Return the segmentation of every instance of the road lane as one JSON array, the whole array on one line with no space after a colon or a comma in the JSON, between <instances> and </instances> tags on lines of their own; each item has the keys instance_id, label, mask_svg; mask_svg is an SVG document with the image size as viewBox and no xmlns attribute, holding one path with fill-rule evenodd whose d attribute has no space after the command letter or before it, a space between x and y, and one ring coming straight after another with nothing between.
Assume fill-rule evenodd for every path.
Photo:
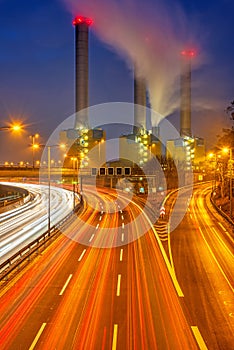
<instances>
[{"instance_id":1,"label":"road lane","mask_svg":"<svg viewBox=\"0 0 234 350\"><path fill-rule=\"evenodd\" d=\"M34 200L19 208L11 210L10 211L0 215L0 263L6 260L26 245L48 230L48 216L47 209L48 199L47 195L48 190L47 186L31 184L26 184L14 183L14 185L25 188L34 195ZM51 186L51 227L69 214L73 208L73 193L67 190Z\"/></svg>"},{"instance_id":2,"label":"road lane","mask_svg":"<svg viewBox=\"0 0 234 350\"><path fill-rule=\"evenodd\" d=\"M209 349L215 350L222 349L228 350L233 348L234 320L233 313L234 309L233 286L234 266L233 247L233 242L229 233L228 236L223 228L226 225L224 219L216 214L209 203L210 189L207 189L207 184L195 189L191 202L190 208L181 224L170 235L170 241L173 261L177 277L185 296L184 301L184 308L191 319L193 326L198 326L199 330Z\"/></svg>"},{"instance_id":3,"label":"road lane","mask_svg":"<svg viewBox=\"0 0 234 350\"><path fill-rule=\"evenodd\" d=\"M32 269L28 269L12 288L2 296L0 307L0 324L2 337L0 343L1 349L15 349L21 346L28 350L34 341L43 324L47 323L35 345L35 349L143 349L170 349L175 348L198 349L191 328L184 315L176 292L155 237L154 232L150 231L139 239L127 245L110 249L96 248L84 246L62 236L49 248L45 252L42 258L37 258L37 264L32 263ZM98 235L103 228L110 227L122 227L122 217L117 213L103 213L101 222L97 231L96 227L100 216L100 211L87 208L83 214L85 220L92 224L95 235L94 240L99 240ZM90 240L91 230L84 227L77 227L75 221L69 228L70 235L74 238L78 235L88 235ZM140 208L132 203L121 214L129 220L139 215ZM140 237L140 230L149 224L142 218L141 226L133 223L132 228ZM64 293L59 295L65 285ZM12 289L17 293L16 299ZM30 283L26 283L29 277Z\"/></svg>"}]
</instances>

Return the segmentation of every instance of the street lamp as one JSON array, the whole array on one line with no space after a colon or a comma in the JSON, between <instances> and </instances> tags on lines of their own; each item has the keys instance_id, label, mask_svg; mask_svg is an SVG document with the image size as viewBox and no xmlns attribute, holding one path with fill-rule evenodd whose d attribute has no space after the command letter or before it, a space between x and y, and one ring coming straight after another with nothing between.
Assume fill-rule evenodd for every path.
<instances>
[{"instance_id":1,"label":"street lamp","mask_svg":"<svg viewBox=\"0 0 234 350\"><path fill-rule=\"evenodd\" d=\"M76 181L78 184L78 158L76 157L71 157L72 162L73 166L73 182L72 180L73 184L73 211L75 208L75 187ZM75 178L75 171L77 168L77 173Z\"/></svg>"},{"instance_id":2,"label":"street lamp","mask_svg":"<svg viewBox=\"0 0 234 350\"><path fill-rule=\"evenodd\" d=\"M232 218L232 148L230 148L230 218Z\"/></svg>"},{"instance_id":3,"label":"street lamp","mask_svg":"<svg viewBox=\"0 0 234 350\"><path fill-rule=\"evenodd\" d=\"M63 149L67 146L65 144L62 144L58 145L52 145L44 146L47 148L47 152L48 168L48 229L49 235L50 237L51 220L50 221L51 211L51 203L50 199L51 187L51 148L58 148Z\"/></svg>"},{"instance_id":4,"label":"street lamp","mask_svg":"<svg viewBox=\"0 0 234 350\"><path fill-rule=\"evenodd\" d=\"M13 125L5 126L0 127L0 131L8 131L19 132L23 129L22 125L18 124L11 124Z\"/></svg>"},{"instance_id":5,"label":"street lamp","mask_svg":"<svg viewBox=\"0 0 234 350\"><path fill-rule=\"evenodd\" d=\"M209 152L208 157L211 161L214 157L215 161L214 170L214 179L212 179L212 195L214 195L214 191L216 190L216 175L217 159L217 154L215 153L210 153Z\"/></svg>"},{"instance_id":6,"label":"street lamp","mask_svg":"<svg viewBox=\"0 0 234 350\"><path fill-rule=\"evenodd\" d=\"M232 193L232 164L233 163L232 156L232 147L229 148L225 147L224 149L223 147L223 152L227 154L229 151L229 161L230 177L229 189L230 205L230 218L232 218L232 196L233 198Z\"/></svg>"},{"instance_id":7,"label":"street lamp","mask_svg":"<svg viewBox=\"0 0 234 350\"><path fill-rule=\"evenodd\" d=\"M30 135L30 137L32 140L32 165L33 169L35 168L34 155L34 151L38 149L39 149L39 144L35 143L35 139L39 138L39 134L37 132L36 134Z\"/></svg>"}]
</instances>

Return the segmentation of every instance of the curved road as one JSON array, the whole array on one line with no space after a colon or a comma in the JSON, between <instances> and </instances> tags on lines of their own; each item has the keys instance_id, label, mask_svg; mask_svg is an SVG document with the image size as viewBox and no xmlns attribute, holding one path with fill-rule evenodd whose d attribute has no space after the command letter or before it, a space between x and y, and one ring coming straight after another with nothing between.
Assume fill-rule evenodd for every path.
<instances>
[{"instance_id":1,"label":"curved road","mask_svg":"<svg viewBox=\"0 0 234 350\"><path fill-rule=\"evenodd\" d=\"M38 237L48 229L48 214L47 210L48 206L48 187L43 185L12 183L6 183L9 185L15 185L27 189L33 197L33 200L19 207L4 213L0 214L0 263L4 261L32 241ZM56 187L51 186L51 198L50 202L51 210L51 227L61 220L71 212L73 208L73 193L70 191Z\"/></svg>"},{"instance_id":2,"label":"curved road","mask_svg":"<svg viewBox=\"0 0 234 350\"><path fill-rule=\"evenodd\" d=\"M234 288L234 241L233 228L215 211L210 202L210 195L211 189L209 185L205 184L194 188L194 193L188 210L183 220L178 227L173 232L169 232L169 236L164 234L164 246L183 292L184 296L182 300L186 314L188 314L192 324L197 325L207 345L208 349L217 350L229 350L233 349L234 339L234 298L233 294ZM170 207L176 199L176 193L168 199ZM186 199L186 188L184 194ZM169 206L166 211L170 211Z\"/></svg>"},{"instance_id":3,"label":"curved road","mask_svg":"<svg viewBox=\"0 0 234 350\"><path fill-rule=\"evenodd\" d=\"M134 200L123 210L119 208L129 201L123 197L116 199L115 193L100 191L98 196L89 189L87 197L90 204L85 207L82 213L59 238L22 272L18 275L17 279L7 284L1 293L0 316L0 326L1 330L0 345L1 349L104 349L199 349L191 327L183 311L178 294L178 286L173 285L174 280L170 270L166 263L162 248L153 228L149 229L145 235L141 236L141 231L149 226L147 214L140 216L142 210ZM128 240L128 235L138 238L131 243L125 244ZM101 248L108 242L113 242L113 248ZM90 245L83 245L78 242L83 239L87 239ZM135 217L140 217L141 224L135 222ZM111 231L108 237L107 227ZM115 206L119 209L113 212ZM82 219L83 225L79 224Z\"/></svg>"}]
</instances>

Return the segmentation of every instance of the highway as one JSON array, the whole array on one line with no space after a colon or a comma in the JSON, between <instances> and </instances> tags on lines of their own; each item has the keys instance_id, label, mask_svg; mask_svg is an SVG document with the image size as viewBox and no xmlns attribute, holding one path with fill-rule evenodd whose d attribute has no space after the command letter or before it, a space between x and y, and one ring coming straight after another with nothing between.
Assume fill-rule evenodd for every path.
<instances>
[{"instance_id":1,"label":"highway","mask_svg":"<svg viewBox=\"0 0 234 350\"><path fill-rule=\"evenodd\" d=\"M48 186L43 185L12 183L6 183L9 185L13 185L23 187L29 191L33 199L30 201L16 208L0 214L0 263L4 261L24 246L38 237L48 229L48 214L47 210L48 206ZM50 202L51 210L51 227L71 212L73 208L73 193L67 190L51 186L51 198Z\"/></svg>"},{"instance_id":2,"label":"highway","mask_svg":"<svg viewBox=\"0 0 234 350\"><path fill-rule=\"evenodd\" d=\"M233 239L230 228L209 204L207 185L195 188L191 202L182 222L173 232L167 231L162 243L153 228L150 228L146 209L142 215L141 207L143 200L135 197L129 203L129 198L122 196L116 197L116 193L109 190L100 190L97 194L89 188L85 193L87 202L82 212L66 231L22 271L18 274L17 278L2 286L0 310L0 349L7 349L120 349L213 349L223 349L228 350L233 348L234 320L233 279ZM172 208L177 194L169 198L168 203ZM146 235L140 234L147 229ZM186 188L184 194L187 202ZM171 210L166 205L166 211Z\"/></svg>"},{"instance_id":3,"label":"highway","mask_svg":"<svg viewBox=\"0 0 234 350\"><path fill-rule=\"evenodd\" d=\"M0 345L1 349L135 349L199 349L192 328L185 316L178 296L179 288L174 285L153 229L133 242L126 244L128 232L123 224L132 221L128 231L138 232L149 226L147 216L141 216L142 222L134 224L134 218L141 214L140 206L133 201L123 210L113 213L112 209L116 204L116 197L114 193L104 193L100 191L98 197L90 191L89 196L92 206L86 205L80 217L90 225L80 225L80 218L71 224L65 235L61 236L22 272L18 275L17 279L7 284L2 292L0 308L0 326L1 330ZM112 248L99 248L92 246L92 242L100 245L99 232L108 227L112 229L122 227L119 241L122 245L114 244ZM87 235L90 242L88 246L75 241ZM113 238L101 236L100 241L105 244ZM100 208L100 202L110 208ZM112 198L112 202L107 202L107 197ZM93 231L89 230L92 225Z\"/></svg>"},{"instance_id":4,"label":"highway","mask_svg":"<svg viewBox=\"0 0 234 350\"><path fill-rule=\"evenodd\" d=\"M169 236L164 240L163 244L173 267L182 290L184 294L183 300L184 310L189 316L192 323L198 326L209 350L233 349L234 339L234 301L233 292L234 283L233 279L234 273L234 241L233 228L215 210L212 206L209 199L211 188L205 184L194 189L194 193L188 210L183 220L175 231L169 232ZM169 199L169 203L173 208L173 203L176 199L176 194Z\"/></svg>"}]
</instances>

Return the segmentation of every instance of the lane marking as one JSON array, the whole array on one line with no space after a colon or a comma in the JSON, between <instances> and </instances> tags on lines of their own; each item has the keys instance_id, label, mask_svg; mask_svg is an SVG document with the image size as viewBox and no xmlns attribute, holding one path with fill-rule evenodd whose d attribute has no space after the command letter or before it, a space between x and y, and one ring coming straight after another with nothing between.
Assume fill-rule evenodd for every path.
<instances>
[{"instance_id":1,"label":"lane marking","mask_svg":"<svg viewBox=\"0 0 234 350\"><path fill-rule=\"evenodd\" d=\"M223 225L221 224L223 223L218 222L218 223L222 229L226 232L227 231Z\"/></svg>"},{"instance_id":2,"label":"lane marking","mask_svg":"<svg viewBox=\"0 0 234 350\"><path fill-rule=\"evenodd\" d=\"M99 221L103 220L102 219L102 216L100 216Z\"/></svg>"},{"instance_id":3,"label":"lane marking","mask_svg":"<svg viewBox=\"0 0 234 350\"><path fill-rule=\"evenodd\" d=\"M92 241L95 235L93 233L89 241L90 243Z\"/></svg>"},{"instance_id":4,"label":"lane marking","mask_svg":"<svg viewBox=\"0 0 234 350\"><path fill-rule=\"evenodd\" d=\"M170 226L170 222L169 220L167 227L168 232L166 240L168 239L168 248L170 260L173 272L174 270L175 272L175 268L172 254L171 243L171 237Z\"/></svg>"},{"instance_id":5,"label":"lane marking","mask_svg":"<svg viewBox=\"0 0 234 350\"><path fill-rule=\"evenodd\" d=\"M166 264L167 268L172 280L176 290L179 297L184 297L184 295L177 279L176 276L175 272L172 267L170 263L164 248L156 230L153 225L149 218L144 211L142 213L150 225L150 226L153 231L157 241L163 257ZM142 211L141 207L136 203L134 201L133 203L138 209Z\"/></svg>"},{"instance_id":6,"label":"lane marking","mask_svg":"<svg viewBox=\"0 0 234 350\"><path fill-rule=\"evenodd\" d=\"M120 261L123 261L123 249L121 249L120 252Z\"/></svg>"},{"instance_id":7,"label":"lane marking","mask_svg":"<svg viewBox=\"0 0 234 350\"><path fill-rule=\"evenodd\" d=\"M221 238L219 234L215 229L215 228L212 227L211 229L215 234L220 243L224 248L227 252L227 253L231 255L231 259L233 256L233 255L231 251L229 249L225 243Z\"/></svg>"},{"instance_id":8,"label":"lane marking","mask_svg":"<svg viewBox=\"0 0 234 350\"><path fill-rule=\"evenodd\" d=\"M224 231L231 241L232 242L234 242L233 238L230 234L220 222L217 223L220 225L220 226Z\"/></svg>"},{"instance_id":9,"label":"lane marking","mask_svg":"<svg viewBox=\"0 0 234 350\"><path fill-rule=\"evenodd\" d=\"M78 260L79 261L81 261L83 257L86 252L86 249L84 249Z\"/></svg>"},{"instance_id":10,"label":"lane marking","mask_svg":"<svg viewBox=\"0 0 234 350\"><path fill-rule=\"evenodd\" d=\"M198 344L199 348L202 350L208 350L208 349L205 343L197 326L191 326L191 328Z\"/></svg>"},{"instance_id":11,"label":"lane marking","mask_svg":"<svg viewBox=\"0 0 234 350\"><path fill-rule=\"evenodd\" d=\"M72 277L72 274L70 274L62 289L59 294L60 296L63 295L63 294L69 283Z\"/></svg>"},{"instance_id":12,"label":"lane marking","mask_svg":"<svg viewBox=\"0 0 234 350\"><path fill-rule=\"evenodd\" d=\"M96 227L96 231L99 227L99 222Z\"/></svg>"},{"instance_id":13,"label":"lane marking","mask_svg":"<svg viewBox=\"0 0 234 350\"><path fill-rule=\"evenodd\" d=\"M121 219L124 220L124 216L122 214Z\"/></svg>"},{"instance_id":14,"label":"lane marking","mask_svg":"<svg viewBox=\"0 0 234 350\"><path fill-rule=\"evenodd\" d=\"M122 233L121 241L124 242L124 233Z\"/></svg>"},{"instance_id":15,"label":"lane marking","mask_svg":"<svg viewBox=\"0 0 234 350\"><path fill-rule=\"evenodd\" d=\"M122 223L122 229L124 229L124 223Z\"/></svg>"},{"instance_id":16,"label":"lane marking","mask_svg":"<svg viewBox=\"0 0 234 350\"><path fill-rule=\"evenodd\" d=\"M216 263L221 273L225 279L232 291L233 292L234 292L234 288L233 288L221 266L217 260L215 256L206 239L200 227L199 228L200 232L209 250L211 255Z\"/></svg>"},{"instance_id":17,"label":"lane marking","mask_svg":"<svg viewBox=\"0 0 234 350\"><path fill-rule=\"evenodd\" d=\"M179 297L184 297L184 295L176 276L175 270L172 253L171 244L170 224L171 220L171 213L174 207L174 203L176 202L176 198L175 198L172 203L170 210L169 217L169 221L167 226L168 234L168 242L169 256L169 260L168 258L157 231L152 224L152 226L151 226L153 230L155 236L159 244L159 247L161 251L168 270L176 290ZM146 219L150 221L147 216L146 215Z\"/></svg>"},{"instance_id":18,"label":"lane marking","mask_svg":"<svg viewBox=\"0 0 234 350\"><path fill-rule=\"evenodd\" d=\"M120 292L121 280L121 274L118 274L117 290L116 295L119 296L120 296Z\"/></svg>"},{"instance_id":19,"label":"lane marking","mask_svg":"<svg viewBox=\"0 0 234 350\"><path fill-rule=\"evenodd\" d=\"M43 323L38 332L34 340L29 349L29 350L33 350L37 343L42 333L43 332L46 325L46 323Z\"/></svg>"},{"instance_id":20,"label":"lane marking","mask_svg":"<svg viewBox=\"0 0 234 350\"><path fill-rule=\"evenodd\" d=\"M120 210L121 215L122 214L122 210Z\"/></svg>"},{"instance_id":21,"label":"lane marking","mask_svg":"<svg viewBox=\"0 0 234 350\"><path fill-rule=\"evenodd\" d=\"M112 350L116 350L117 346L117 339L118 329L118 325L116 324L114 324L113 340L112 343Z\"/></svg>"},{"instance_id":22,"label":"lane marking","mask_svg":"<svg viewBox=\"0 0 234 350\"><path fill-rule=\"evenodd\" d=\"M105 350L106 338L106 336L107 330L105 325L103 333L102 346L102 350Z\"/></svg>"}]
</instances>

